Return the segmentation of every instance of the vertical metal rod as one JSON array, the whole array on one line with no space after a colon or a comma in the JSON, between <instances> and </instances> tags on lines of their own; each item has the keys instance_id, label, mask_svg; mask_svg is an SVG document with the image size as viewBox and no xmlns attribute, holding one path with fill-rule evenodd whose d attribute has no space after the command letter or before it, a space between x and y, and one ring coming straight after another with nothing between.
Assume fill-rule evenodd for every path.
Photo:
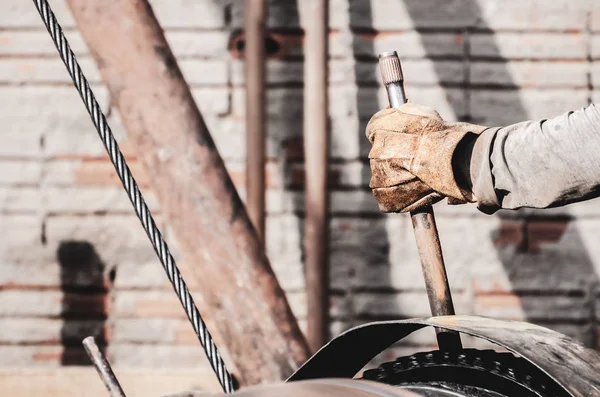
<instances>
[{"instance_id":1,"label":"vertical metal rod","mask_svg":"<svg viewBox=\"0 0 600 397\"><path fill-rule=\"evenodd\" d=\"M455 314L437 229L432 207L428 206L420 210L411 212L411 217L426 286L431 311L433 316L455 315ZM407 102L404 87L404 81L399 58L396 51L379 54L379 60L383 81L387 91L390 106L396 108ZM462 348L460 337L458 333L441 329L436 329L439 348L446 350L456 350Z\"/></svg>"},{"instance_id":2,"label":"vertical metal rod","mask_svg":"<svg viewBox=\"0 0 600 397\"><path fill-rule=\"evenodd\" d=\"M327 84L328 84L327 46L328 30L328 9L327 0L308 0L302 3L309 17L306 21L304 45L304 55L305 59L304 72L304 138L305 174L305 206L306 212L305 245L308 320L307 318L307 338L311 349L315 351L325 344L329 337L328 326L328 215L327 173L329 149Z\"/></svg>"},{"instance_id":3,"label":"vertical metal rod","mask_svg":"<svg viewBox=\"0 0 600 397\"><path fill-rule=\"evenodd\" d=\"M106 358L100 350L95 341L94 337L90 336L85 338L82 343L86 352L96 369L101 379L112 397L126 397L109 363Z\"/></svg>"},{"instance_id":4,"label":"vertical metal rod","mask_svg":"<svg viewBox=\"0 0 600 397\"><path fill-rule=\"evenodd\" d=\"M246 156L246 191L247 195L246 204L249 216L263 244L265 234L265 96L265 0L245 0L245 43L244 54L245 58L246 106L247 151Z\"/></svg>"}]
</instances>

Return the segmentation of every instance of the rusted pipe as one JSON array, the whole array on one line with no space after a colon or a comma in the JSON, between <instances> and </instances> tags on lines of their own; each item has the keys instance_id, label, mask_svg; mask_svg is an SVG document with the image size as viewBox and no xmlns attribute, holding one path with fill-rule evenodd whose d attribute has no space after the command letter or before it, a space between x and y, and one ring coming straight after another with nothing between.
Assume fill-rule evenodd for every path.
<instances>
[{"instance_id":1,"label":"rusted pipe","mask_svg":"<svg viewBox=\"0 0 600 397\"><path fill-rule=\"evenodd\" d=\"M304 75L304 142L305 164L305 206L306 210L305 233L305 248L307 296L307 338L311 349L315 351L325 344L329 338L328 325L328 215L327 173L329 152L327 78L327 59L328 9L326 0L308 0L302 3L307 15L305 29L304 52L305 56Z\"/></svg>"},{"instance_id":2,"label":"rusted pipe","mask_svg":"<svg viewBox=\"0 0 600 397\"><path fill-rule=\"evenodd\" d=\"M151 178L152 187L161 204L161 213L173 229L186 263L196 275L194 284L202 293L197 301L219 345L225 347L237 370L235 374L242 385L281 380L290 374L296 366L305 361L310 351L275 276L239 197L167 42L147 0L115 0L108 2L89 0L68 0L73 16L96 62L138 155Z\"/></svg>"},{"instance_id":3,"label":"rusted pipe","mask_svg":"<svg viewBox=\"0 0 600 397\"><path fill-rule=\"evenodd\" d=\"M87 354L97 371L102 381L112 397L126 397L108 361L96 343L94 337L90 336L84 339L82 343Z\"/></svg>"},{"instance_id":4,"label":"rusted pipe","mask_svg":"<svg viewBox=\"0 0 600 397\"><path fill-rule=\"evenodd\" d=\"M443 316L455 314L436 224L432 206L428 206L410 213L424 278L431 311L433 316ZM382 77L388 96L390 106L396 108L402 106L407 100L404 85L404 79L399 58L395 50L378 55ZM446 350L457 350L462 348L460 337L457 332L437 328L436 331L439 348Z\"/></svg>"},{"instance_id":5,"label":"rusted pipe","mask_svg":"<svg viewBox=\"0 0 600 397\"><path fill-rule=\"evenodd\" d=\"M245 64L246 98L246 205L250 218L263 244L265 236L265 141L266 137L265 126L265 21L266 8L264 0L245 0L244 14L245 24L245 44L244 48Z\"/></svg>"}]
</instances>

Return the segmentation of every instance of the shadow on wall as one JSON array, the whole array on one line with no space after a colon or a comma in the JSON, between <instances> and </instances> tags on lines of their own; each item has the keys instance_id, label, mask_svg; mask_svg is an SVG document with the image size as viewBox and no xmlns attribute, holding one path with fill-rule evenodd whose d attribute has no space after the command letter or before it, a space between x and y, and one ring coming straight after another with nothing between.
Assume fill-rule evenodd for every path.
<instances>
[{"instance_id":1,"label":"shadow on wall","mask_svg":"<svg viewBox=\"0 0 600 397\"><path fill-rule=\"evenodd\" d=\"M504 211L496 215L500 220L498 228L490 237L509 281L509 286L474 291L475 306L483 307L487 316L510 317L515 315L514 307L520 303L526 320L545 325L582 340L586 345L595 347L596 343L591 325L594 320L592 290L598 282L592 261L588 254L577 227L564 212L532 210ZM464 89L465 112L458 102L451 102L455 114L462 117L462 121L515 123L529 119L528 114L520 98L517 83L513 82L506 59L502 58L491 27L487 25L480 4L474 0L467 0L459 2L449 2L435 10L435 18L448 21L448 28L464 35L465 51L458 61L463 61L465 84L446 83L445 88L450 98L449 90ZM432 40L427 40L427 35L436 32L429 29L420 35L427 57L433 61L435 70L440 80L447 74L447 62L455 59L436 56L437 48ZM426 26L431 15L423 9L426 2L418 0L404 0L404 4L416 27ZM489 59L490 55L482 55L479 60L471 48L472 38L476 35L486 46L485 54L498 54ZM491 73L498 81L482 83L478 77L483 73ZM464 20L470 24L463 28L452 28L451 24L457 20ZM486 101L494 106L481 105ZM457 276L450 274L450 280ZM449 218L442 222L452 222ZM496 114L501 109L503 114Z\"/></svg>"},{"instance_id":2,"label":"shadow on wall","mask_svg":"<svg viewBox=\"0 0 600 397\"><path fill-rule=\"evenodd\" d=\"M61 365L67 366L74 365L92 365L81 343L86 336L94 336L98 345L105 351L108 343L107 323L109 291L116 272L114 268L107 274L105 265L96 251L93 245L86 241L63 241L59 245L56 253L60 268L61 282L61 287L63 294L61 341L63 352L61 359Z\"/></svg>"},{"instance_id":3,"label":"shadow on wall","mask_svg":"<svg viewBox=\"0 0 600 397\"><path fill-rule=\"evenodd\" d=\"M332 298L339 313L334 313L333 334L361 322L387 318L385 314L376 314L372 307L388 305L375 300L398 293L385 280L392 279L392 263L402 264L404 252L391 249L389 229L406 224L403 216L386 217L372 211L373 201L368 188L370 172L366 157L369 147L363 133L368 119L378 108L380 84L375 77L379 72L376 51L396 49L410 67L405 68L409 97L426 105L440 106L440 103L425 103L429 98L444 97L450 108L440 109L447 118L453 113L458 120L489 124L519 122L529 117L508 67L508 60L503 58L491 27L486 24L480 4L474 0L439 3L439 7L431 7L432 2L421 0L397 0L406 11L418 33L424 53L403 54L403 48L378 48L373 40L378 35L373 22L373 1L348 0L350 7L350 27L354 66L353 81L329 89L342 91L346 98L353 96L357 105L356 113L345 115L359 118L355 136L332 134L331 187L332 207L336 207L333 196L337 193L351 195L357 192L356 184L345 185L337 179L338 167L359 166L347 172L360 173L359 188L363 202L351 203L360 212L339 210L332 217L332 229L351 229L331 238L331 264ZM507 283L500 285L489 279L489 287L475 288L473 304L477 313L503 318L524 316L526 320L545 325L594 345L591 325L594 320L590 291L598 282L591 259L588 254L576 223L562 212L529 210L497 213L498 224L490 235L471 238L474 243L495 248L493 263L475 259L468 265L473 268L493 268L499 260L502 272L491 270L491 277L506 276ZM303 33L298 27L298 1L282 3L270 2L271 33L279 37L282 51L276 55L282 62L270 64L268 112L269 116L269 139L277 159L283 157L286 179L285 190L302 191L302 89L302 54L298 51L287 51L290 42L299 43ZM348 144L339 140L356 141L361 155L357 158L335 157L335 146ZM441 96L435 83L420 75L429 74L430 60L436 78L441 82ZM439 224L459 222L457 216L440 217ZM408 27L389 28L399 35L409 36L412 32L400 32ZM398 305L393 313L406 313L406 309L392 300L391 305ZM476 53L471 47L475 41L486 49ZM409 244L414 244L412 234L400 236ZM461 275L449 271L450 284ZM495 81L480 77L494 75ZM274 66L287 69L284 74ZM420 276L412 283L422 283Z\"/></svg>"}]
</instances>

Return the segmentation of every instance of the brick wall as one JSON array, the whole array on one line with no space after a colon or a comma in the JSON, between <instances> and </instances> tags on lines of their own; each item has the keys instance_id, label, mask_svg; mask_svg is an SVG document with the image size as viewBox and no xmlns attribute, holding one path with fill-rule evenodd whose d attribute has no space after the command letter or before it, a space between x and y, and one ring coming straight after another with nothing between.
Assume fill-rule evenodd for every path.
<instances>
[{"instance_id":1,"label":"brick wall","mask_svg":"<svg viewBox=\"0 0 600 397\"><path fill-rule=\"evenodd\" d=\"M105 341L115 365L141 367L204 366L203 354L106 157L101 144L32 4L16 0L0 1L0 223L4 235L0 243L0 366L28 365L47 366L86 364L79 341L90 333ZM554 115L586 105L599 97L600 59L600 8L589 0L452 0L403 0L388 1L331 0L330 22L331 176L331 327L333 335L352 325L379 319L426 316L429 311L409 219L402 215L381 216L368 189L369 170L365 158L369 147L362 131L371 114L386 105L375 54L394 48L401 54L411 100L436 107L445 118L497 125ZM541 323L598 347L597 262L600 205L595 201L543 212L528 210L485 217L472 206L437 206L438 223L457 311ZM308 18L299 0L270 1L273 54L268 63L268 193L267 248L270 259L302 325L306 318L302 256L302 21ZM155 10L237 186L243 194L244 156L244 86L243 63L235 49L242 27L243 0L151 0ZM171 246L177 246L151 190L151 181L137 161L86 48L63 0L51 1L117 135ZM432 332L419 332L393 353L425 348L433 343ZM176 255L185 270L186 260ZM190 277L186 278L199 298Z\"/></svg>"}]
</instances>

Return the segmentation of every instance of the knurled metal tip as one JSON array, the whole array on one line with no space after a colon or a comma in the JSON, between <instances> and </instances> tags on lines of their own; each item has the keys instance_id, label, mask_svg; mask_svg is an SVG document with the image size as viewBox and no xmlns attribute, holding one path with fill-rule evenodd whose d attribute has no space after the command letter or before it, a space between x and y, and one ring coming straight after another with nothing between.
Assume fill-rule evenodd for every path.
<instances>
[{"instance_id":1,"label":"knurled metal tip","mask_svg":"<svg viewBox=\"0 0 600 397\"><path fill-rule=\"evenodd\" d=\"M384 85L391 84L389 83L399 82L403 81L403 76L400 61L398 55L396 51L392 51L379 54L379 63L383 81Z\"/></svg>"}]
</instances>

